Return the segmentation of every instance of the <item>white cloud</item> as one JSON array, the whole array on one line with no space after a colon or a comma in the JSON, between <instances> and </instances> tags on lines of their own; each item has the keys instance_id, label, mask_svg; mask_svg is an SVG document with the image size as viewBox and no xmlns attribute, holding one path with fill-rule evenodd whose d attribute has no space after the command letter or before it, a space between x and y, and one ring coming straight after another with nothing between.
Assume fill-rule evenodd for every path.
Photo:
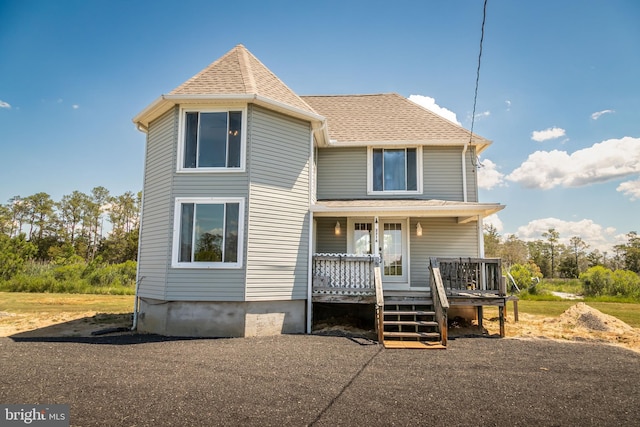
<instances>
[{"instance_id":1,"label":"white cloud","mask_svg":"<svg viewBox=\"0 0 640 427\"><path fill-rule=\"evenodd\" d=\"M518 182L525 187L530 188L550 189L558 186L567 187L578 187L596 183L609 181L634 175L640 173L640 138L625 137L621 139L612 139L597 143L590 147L576 151L570 154L565 151L554 150L550 151L537 151L529 155L527 159L516 169L505 177L508 181Z\"/></svg>"},{"instance_id":2,"label":"white cloud","mask_svg":"<svg viewBox=\"0 0 640 427\"><path fill-rule=\"evenodd\" d=\"M547 140L559 138L565 135L565 130L557 127L552 127L554 128L550 128L540 131L533 131L532 134L531 139L538 142L542 142Z\"/></svg>"},{"instance_id":3,"label":"white cloud","mask_svg":"<svg viewBox=\"0 0 640 427\"><path fill-rule=\"evenodd\" d=\"M559 234L559 243L569 245L571 237L577 236L590 245L589 250L597 249L601 251L611 251L612 246L620 242L619 236L615 235L615 228L611 227L604 227L589 219L584 219L577 221L566 221L551 217L531 221L526 225L522 226L517 229L516 236L524 241L543 240L542 233L547 232L550 228L554 228Z\"/></svg>"},{"instance_id":4,"label":"white cloud","mask_svg":"<svg viewBox=\"0 0 640 427\"><path fill-rule=\"evenodd\" d=\"M0 108L9 109L11 109L11 105L7 102L0 100Z\"/></svg>"},{"instance_id":5,"label":"white cloud","mask_svg":"<svg viewBox=\"0 0 640 427\"><path fill-rule=\"evenodd\" d=\"M79 107L79 105L77 104L75 104L73 105L72 106L73 109L78 109Z\"/></svg>"},{"instance_id":6,"label":"white cloud","mask_svg":"<svg viewBox=\"0 0 640 427\"><path fill-rule=\"evenodd\" d=\"M510 100L505 100L505 103L507 107L507 111L510 111L512 103Z\"/></svg>"},{"instance_id":7,"label":"white cloud","mask_svg":"<svg viewBox=\"0 0 640 427\"><path fill-rule=\"evenodd\" d=\"M480 112L482 113L477 113L475 116L476 119L480 119L488 117L491 115L491 112L487 110L488 111Z\"/></svg>"},{"instance_id":8,"label":"white cloud","mask_svg":"<svg viewBox=\"0 0 640 427\"><path fill-rule=\"evenodd\" d=\"M478 187L484 189L489 190L496 186L504 186L504 174L498 171L495 163L488 159L484 159L481 163L482 167L478 168Z\"/></svg>"},{"instance_id":9,"label":"white cloud","mask_svg":"<svg viewBox=\"0 0 640 427\"><path fill-rule=\"evenodd\" d=\"M626 196L630 197L630 201L640 200L640 179L637 180L624 182L619 185L616 190L623 193Z\"/></svg>"},{"instance_id":10,"label":"white cloud","mask_svg":"<svg viewBox=\"0 0 640 427\"><path fill-rule=\"evenodd\" d=\"M455 113L443 107L441 107L435 103L435 99L427 96L419 95L410 95L408 99L413 102L455 123L459 125L462 124L458 121Z\"/></svg>"},{"instance_id":11,"label":"white cloud","mask_svg":"<svg viewBox=\"0 0 640 427\"><path fill-rule=\"evenodd\" d=\"M499 234L503 231L504 227L504 226L502 221L497 214L493 214L483 218L483 225L493 225L493 226Z\"/></svg>"},{"instance_id":12,"label":"white cloud","mask_svg":"<svg viewBox=\"0 0 640 427\"><path fill-rule=\"evenodd\" d=\"M602 115L606 114L610 114L615 112L615 110L614 110L606 109L608 110L604 110L592 113L591 118L593 120L598 120Z\"/></svg>"}]
</instances>

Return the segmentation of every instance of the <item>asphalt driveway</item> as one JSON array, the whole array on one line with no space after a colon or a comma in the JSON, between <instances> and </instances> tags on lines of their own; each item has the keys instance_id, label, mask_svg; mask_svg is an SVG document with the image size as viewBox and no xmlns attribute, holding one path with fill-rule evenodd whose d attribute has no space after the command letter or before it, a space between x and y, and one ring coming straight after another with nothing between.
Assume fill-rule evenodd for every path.
<instances>
[{"instance_id":1,"label":"asphalt driveway","mask_svg":"<svg viewBox=\"0 0 640 427\"><path fill-rule=\"evenodd\" d=\"M604 345L536 340L461 338L451 341L449 350L387 350L377 345L341 337L307 336L282 336L262 338L199 340L168 339L155 336L128 336L70 339L24 339L0 338L0 403L71 404L71 425L92 426L122 426L315 425L319 426L444 425L637 426L640 419L640 353Z\"/></svg>"}]
</instances>

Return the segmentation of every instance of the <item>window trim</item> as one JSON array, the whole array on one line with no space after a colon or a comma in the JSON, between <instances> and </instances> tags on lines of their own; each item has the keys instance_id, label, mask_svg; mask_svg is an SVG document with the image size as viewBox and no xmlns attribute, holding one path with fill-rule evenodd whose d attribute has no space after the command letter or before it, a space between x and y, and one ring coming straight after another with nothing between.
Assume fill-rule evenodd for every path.
<instances>
[{"instance_id":1,"label":"window trim","mask_svg":"<svg viewBox=\"0 0 640 427\"><path fill-rule=\"evenodd\" d=\"M367 146L367 195L402 195L423 194L423 151L422 146ZM373 189L373 153L374 149L381 149L385 150L392 149L410 149L415 147L416 151L416 190L405 190L377 191Z\"/></svg>"},{"instance_id":2,"label":"window trim","mask_svg":"<svg viewBox=\"0 0 640 427\"><path fill-rule=\"evenodd\" d=\"M247 135L248 131L247 126L247 105L243 104L236 106L231 105L227 107L205 107L194 105L184 105L179 108L177 159L176 169L178 173L240 173L246 171L246 155ZM207 167L185 168L184 163L186 123L186 113L191 112L203 113L230 112L233 111L239 111L243 114L241 123L242 129L240 152L240 167L228 168L230 167Z\"/></svg>"},{"instance_id":3,"label":"window trim","mask_svg":"<svg viewBox=\"0 0 640 427\"><path fill-rule=\"evenodd\" d=\"M245 218L244 214L245 198L198 197L175 197L172 251L171 264L171 268L206 269L238 269L243 268L244 244L244 226ZM200 204L220 204L239 203L238 216L238 245L237 262L179 262L181 218L182 205L187 203Z\"/></svg>"}]
</instances>

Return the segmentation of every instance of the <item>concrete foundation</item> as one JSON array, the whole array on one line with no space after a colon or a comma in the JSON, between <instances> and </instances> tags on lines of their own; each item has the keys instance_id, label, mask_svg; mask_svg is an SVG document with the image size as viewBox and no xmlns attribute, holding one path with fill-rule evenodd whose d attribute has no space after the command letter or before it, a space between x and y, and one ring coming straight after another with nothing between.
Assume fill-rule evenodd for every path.
<instances>
[{"instance_id":1,"label":"concrete foundation","mask_svg":"<svg viewBox=\"0 0 640 427\"><path fill-rule=\"evenodd\" d=\"M211 302L193 301L165 301L148 298L141 298L138 319L138 331L169 336L202 337L243 337L276 335L290 333L304 333L306 329L306 300L280 301Z\"/></svg>"}]
</instances>

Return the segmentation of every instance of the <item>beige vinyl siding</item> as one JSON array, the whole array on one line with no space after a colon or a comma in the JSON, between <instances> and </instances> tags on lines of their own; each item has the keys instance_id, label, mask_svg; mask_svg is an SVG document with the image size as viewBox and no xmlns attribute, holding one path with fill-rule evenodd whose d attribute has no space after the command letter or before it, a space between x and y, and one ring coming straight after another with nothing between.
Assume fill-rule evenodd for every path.
<instances>
[{"instance_id":1,"label":"beige vinyl siding","mask_svg":"<svg viewBox=\"0 0 640 427\"><path fill-rule=\"evenodd\" d=\"M199 269L171 268L168 274L168 284L166 295L166 300L201 301L242 301L244 297L244 287L245 269Z\"/></svg>"},{"instance_id":2,"label":"beige vinyl siding","mask_svg":"<svg viewBox=\"0 0 640 427\"><path fill-rule=\"evenodd\" d=\"M466 161L467 177L467 194L469 202L478 202L478 195L477 178L478 170L477 166L478 164L478 160L475 154L475 147L469 147L465 157Z\"/></svg>"},{"instance_id":3,"label":"beige vinyl siding","mask_svg":"<svg viewBox=\"0 0 640 427\"><path fill-rule=\"evenodd\" d=\"M347 236L348 232L347 223L347 218L345 217L334 218L318 217L316 220L315 230L316 236L316 242L315 253L347 253ZM339 221L341 225L341 235L335 235L335 224Z\"/></svg>"},{"instance_id":4,"label":"beige vinyl siding","mask_svg":"<svg viewBox=\"0 0 640 427\"><path fill-rule=\"evenodd\" d=\"M314 151L312 168L311 175L312 178L310 183L311 199L311 203L315 203L317 200L318 194L317 196L317 191L318 185L317 187L318 177L318 165L317 148L313 148Z\"/></svg>"},{"instance_id":5,"label":"beige vinyl siding","mask_svg":"<svg viewBox=\"0 0 640 427\"><path fill-rule=\"evenodd\" d=\"M251 106L249 136L251 140L249 173L250 179L250 190L248 208L246 301L306 299L309 250L309 197L310 125L306 122L290 118L268 110Z\"/></svg>"},{"instance_id":6,"label":"beige vinyl siding","mask_svg":"<svg viewBox=\"0 0 640 427\"><path fill-rule=\"evenodd\" d=\"M350 147L348 148L324 148L318 149L318 185L317 196L319 200L360 199L367 197L367 147Z\"/></svg>"},{"instance_id":7,"label":"beige vinyl siding","mask_svg":"<svg viewBox=\"0 0 640 427\"><path fill-rule=\"evenodd\" d=\"M457 223L457 218L411 218L410 223L411 236L410 241L410 261L411 287L429 286L428 261L430 257L479 257L478 246L478 225L477 221L461 224ZM416 225L418 221L421 225L424 233L420 238L416 236Z\"/></svg>"},{"instance_id":8,"label":"beige vinyl siding","mask_svg":"<svg viewBox=\"0 0 640 427\"><path fill-rule=\"evenodd\" d=\"M177 173L173 185L173 197L248 197L248 173L228 173L206 174L191 174Z\"/></svg>"},{"instance_id":9,"label":"beige vinyl siding","mask_svg":"<svg viewBox=\"0 0 640 427\"><path fill-rule=\"evenodd\" d=\"M175 169L175 140L177 136L177 109L172 109L150 124L147 139L143 199L143 208L140 237L139 276L139 296L146 297L164 299L165 295L166 277L171 255L171 237L169 231L173 226L169 213L172 209L171 190L172 176Z\"/></svg>"},{"instance_id":10,"label":"beige vinyl siding","mask_svg":"<svg viewBox=\"0 0 640 427\"><path fill-rule=\"evenodd\" d=\"M166 296L168 300L201 301L244 301L246 272L245 268L235 268L231 269L221 268L208 269L202 268L171 268L171 258L169 258L169 269L167 280ZM245 213L243 221L246 236L248 188L248 172L189 173L177 173L174 166L171 206L168 212L170 219L170 245L173 245L173 235L175 204L175 199L179 197L217 197L221 198L236 197L241 197L245 199ZM246 267L246 252L242 256ZM251 144L248 138L247 143L247 152ZM246 251L246 245L243 241L243 247Z\"/></svg>"},{"instance_id":11,"label":"beige vinyl siding","mask_svg":"<svg viewBox=\"0 0 640 427\"><path fill-rule=\"evenodd\" d=\"M424 171L423 169L424 189L424 198L431 199L453 201L463 201L462 159L462 147L424 147L423 151Z\"/></svg>"},{"instance_id":12,"label":"beige vinyl siding","mask_svg":"<svg viewBox=\"0 0 640 427\"><path fill-rule=\"evenodd\" d=\"M367 147L327 148L318 149L318 186L317 194L319 200L378 199L434 199L452 201L463 201L462 160L462 147L440 147L424 146L422 158L423 164L423 194L395 195L376 194L371 196L367 194ZM467 164L469 188L469 201L478 196L475 187L475 175L472 171L471 155L469 151Z\"/></svg>"}]
</instances>

